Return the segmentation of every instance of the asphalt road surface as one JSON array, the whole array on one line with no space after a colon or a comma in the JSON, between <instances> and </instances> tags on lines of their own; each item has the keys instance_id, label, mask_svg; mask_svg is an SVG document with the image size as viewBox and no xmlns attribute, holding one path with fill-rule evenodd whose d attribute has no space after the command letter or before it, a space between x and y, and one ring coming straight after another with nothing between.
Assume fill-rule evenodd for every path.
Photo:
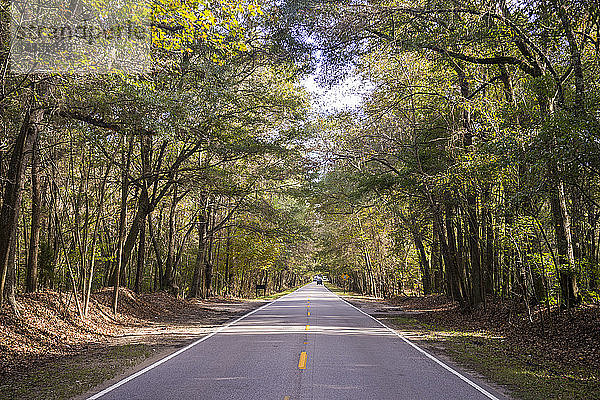
<instances>
[{"instance_id":1,"label":"asphalt road surface","mask_svg":"<svg viewBox=\"0 0 600 400\"><path fill-rule=\"evenodd\" d=\"M506 399L502 395L483 383L429 355L335 295L322 286L312 283L247 315L234 323L104 390L89 399L178 399L243 400L358 399L362 400L397 399L425 400L434 399Z\"/></svg>"}]
</instances>

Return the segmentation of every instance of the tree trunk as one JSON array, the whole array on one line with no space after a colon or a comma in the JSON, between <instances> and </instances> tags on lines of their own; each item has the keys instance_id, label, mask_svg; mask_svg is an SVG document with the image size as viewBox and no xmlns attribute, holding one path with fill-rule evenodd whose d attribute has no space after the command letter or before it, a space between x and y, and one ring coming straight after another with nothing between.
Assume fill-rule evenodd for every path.
<instances>
[{"instance_id":1,"label":"tree trunk","mask_svg":"<svg viewBox=\"0 0 600 400\"><path fill-rule=\"evenodd\" d=\"M445 267L446 265L447 284L450 297L454 300L459 302L462 308L465 306L465 295L460 281L459 268L457 258L456 239L452 222L453 213L451 205L446 205L446 216L445 220L446 236L443 236L441 229L437 231L440 232L439 236Z\"/></svg>"},{"instance_id":2,"label":"tree trunk","mask_svg":"<svg viewBox=\"0 0 600 400\"><path fill-rule=\"evenodd\" d=\"M482 279L484 284L484 293L489 294L493 293L494 263L494 233L492 219L489 207L489 189L483 193L483 202L484 204L482 212L482 232L485 237L485 243L483 251L482 264L482 271L483 275Z\"/></svg>"},{"instance_id":3,"label":"tree trunk","mask_svg":"<svg viewBox=\"0 0 600 400\"><path fill-rule=\"evenodd\" d=\"M208 243L207 250L205 251L204 264L204 295L209 298L212 294L213 263L212 256L213 245L214 239L214 234L211 229L214 227L214 213L212 208L213 207L209 205L207 209L207 215L208 231L211 232L207 235Z\"/></svg>"},{"instance_id":4,"label":"tree trunk","mask_svg":"<svg viewBox=\"0 0 600 400\"><path fill-rule=\"evenodd\" d=\"M146 223L145 218L142 222L140 230L138 247L137 256L137 263L135 283L134 289L136 293L140 293L143 278L145 258L145 241L146 243L145 227Z\"/></svg>"},{"instance_id":5,"label":"tree trunk","mask_svg":"<svg viewBox=\"0 0 600 400\"><path fill-rule=\"evenodd\" d=\"M175 187L173 191L173 196L169 213L169 223L167 255L164 274L162 278L161 287L164 289L176 294L178 289L175 283L175 264L174 266L175 258L175 217L177 205L177 187Z\"/></svg>"},{"instance_id":6,"label":"tree trunk","mask_svg":"<svg viewBox=\"0 0 600 400\"><path fill-rule=\"evenodd\" d=\"M570 219L566 203L566 197L562 180L560 178L552 209L555 220L555 233L557 236L558 258L561 266L560 270L561 304L568 308L572 307L578 304L579 300L578 289L574 270L575 266Z\"/></svg>"},{"instance_id":7,"label":"tree trunk","mask_svg":"<svg viewBox=\"0 0 600 400\"><path fill-rule=\"evenodd\" d=\"M33 145L31 173L32 198L31 229L28 260L27 265L26 292L33 292L37 290L38 284L38 258L40 242L41 214L41 197L39 173L39 160L40 156L39 151L39 134Z\"/></svg>"},{"instance_id":8,"label":"tree trunk","mask_svg":"<svg viewBox=\"0 0 600 400\"><path fill-rule=\"evenodd\" d=\"M423 244L422 239L419 233L413 233L413 238L417 249L419 254L419 260L422 278L423 292L424 295L428 295L431 294L431 278L429 262L426 255L425 249Z\"/></svg>"},{"instance_id":9,"label":"tree trunk","mask_svg":"<svg viewBox=\"0 0 600 400\"><path fill-rule=\"evenodd\" d=\"M558 187L552 191L550 200L553 224L557 249L557 258L559 274L559 279L561 291L560 302L563 307L569 308L577 304L578 300L578 292L574 272L574 257L572 247L570 219L567 210L564 189L561 178L558 175L558 171L555 165L550 165L550 172L551 176Z\"/></svg>"},{"instance_id":10,"label":"tree trunk","mask_svg":"<svg viewBox=\"0 0 600 400\"><path fill-rule=\"evenodd\" d=\"M476 201L476 197L470 194L467 198L468 243L471 265L471 270L472 278L471 283L472 291L471 306L475 308L479 306L484 300L484 284L481 267L481 262L479 230L479 226L477 218Z\"/></svg>"},{"instance_id":11,"label":"tree trunk","mask_svg":"<svg viewBox=\"0 0 600 400\"><path fill-rule=\"evenodd\" d=\"M155 254L156 264L156 270L154 282L154 290L157 290L160 285L160 280L162 276L162 268L163 262L160 249L156 235L154 229L152 218L152 213L148 213L148 228L152 243L152 246Z\"/></svg>"},{"instance_id":12,"label":"tree trunk","mask_svg":"<svg viewBox=\"0 0 600 400\"><path fill-rule=\"evenodd\" d=\"M104 201L106 184L111 167L110 162L108 165L100 187L100 194L97 213L94 228L90 250L89 271L88 281L86 286L83 309L83 314L85 318L88 315L89 303L91 295L93 279L95 270L95 252L103 206Z\"/></svg>"},{"instance_id":13,"label":"tree trunk","mask_svg":"<svg viewBox=\"0 0 600 400\"><path fill-rule=\"evenodd\" d=\"M150 210L148 189L149 183L150 165L152 161L152 143L151 138L147 133L143 132L140 136L140 152L142 168L141 186L141 190L139 202L142 207L142 212L140 216L139 241L138 245L137 262L136 275L134 289L136 293L140 293L143 278L145 257L146 233L145 228ZM139 205L137 210L140 210Z\"/></svg>"},{"instance_id":14,"label":"tree trunk","mask_svg":"<svg viewBox=\"0 0 600 400\"><path fill-rule=\"evenodd\" d=\"M226 233L227 237L226 241L225 258L225 277L226 281L225 294L228 295L231 293L231 287L233 274L230 271L230 257L231 239L231 235L230 228L228 225Z\"/></svg>"},{"instance_id":15,"label":"tree trunk","mask_svg":"<svg viewBox=\"0 0 600 400\"><path fill-rule=\"evenodd\" d=\"M439 226L434 219L432 225L432 234L431 257L431 267L433 275L433 280L432 291L438 293L442 291L443 272L442 268L440 248L440 243L438 235Z\"/></svg>"},{"instance_id":16,"label":"tree trunk","mask_svg":"<svg viewBox=\"0 0 600 400\"><path fill-rule=\"evenodd\" d=\"M9 164L3 196L2 207L0 211L0 307L5 297L12 305L16 312L16 303L14 295L14 272L15 264L10 262L12 249L15 245L17 227L21 202L23 181L26 164L26 158L38 136L39 126L44 116L44 109L33 109L32 103L25 114L23 122L15 143ZM9 279L7 287L7 275Z\"/></svg>"},{"instance_id":17,"label":"tree trunk","mask_svg":"<svg viewBox=\"0 0 600 400\"><path fill-rule=\"evenodd\" d=\"M202 286L202 273L201 271L204 265L204 260L206 248L206 234L207 226L204 212L200 212L198 218L197 226L198 234L198 245L192 283L190 290L189 297L199 297Z\"/></svg>"},{"instance_id":18,"label":"tree trunk","mask_svg":"<svg viewBox=\"0 0 600 400\"><path fill-rule=\"evenodd\" d=\"M582 63L582 57L581 50L578 45L573 29L572 22L567 13L566 6L562 0L554 0L553 3L560 19L569 45L569 50L573 72L575 88L575 96L574 100L575 104L575 111L580 117L584 110L585 104L585 82Z\"/></svg>"},{"instance_id":19,"label":"tree trunk","mask_svg":"<svg viewBox=\"0 0 600 400\"><path fill-rule=\"evenodd\" d=\"M131 158L133 139L130 135L127 154L122 153L121 162L122 173L121 174L121 202L119 222L117 263L114 274L113 296L112 303L113 312L116 316L118 309L118 298L122 268L124 268L123 263L123 255L124 249L123 240L125 228L127 207L127 202L129 186L129 181L128 177L129 173Z\"/></svg>"}]
</instances>

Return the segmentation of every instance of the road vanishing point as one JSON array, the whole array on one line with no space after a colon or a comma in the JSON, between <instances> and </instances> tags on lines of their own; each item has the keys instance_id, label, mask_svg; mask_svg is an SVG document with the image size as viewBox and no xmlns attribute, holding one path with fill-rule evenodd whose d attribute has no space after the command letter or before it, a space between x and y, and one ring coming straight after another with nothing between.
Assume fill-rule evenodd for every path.
<instances>
[{"instance_id":1,"label":"road vanishing point","mask_svg":"<svg viewBox=\"0 0 600 400\"><path fill-rule=\"evenodd\" d=\"M418 400L439 399L507 399L504 395L482 381L431 355L377 320L346 302L323 286L311 283L244 316L90 397L89 400L133 399L148 400L178 399L237 400L298 400L302 399L343 400L355 399L359 400L402 399Z\"/></svg>"}]
</instances>

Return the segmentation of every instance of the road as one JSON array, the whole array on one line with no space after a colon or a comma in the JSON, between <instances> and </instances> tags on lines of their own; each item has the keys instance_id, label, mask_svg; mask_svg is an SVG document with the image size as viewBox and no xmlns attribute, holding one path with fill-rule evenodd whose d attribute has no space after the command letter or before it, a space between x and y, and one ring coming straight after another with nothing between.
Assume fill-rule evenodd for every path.
<instances>
[{"instance_id":1,"label":"road","mask_svg":"<svg viewBox=\"0 0 600 400\"><path fill-rule=\"evenodd\" d=\"M409 342L341 299L322 286L312 283L259 309L217 332L101 392L89 399L181 399L240 400L361 399L409 399L413 400L442 399L505 399L501 395L485 384L427 354Z\"/></svg>"}]
</instances>

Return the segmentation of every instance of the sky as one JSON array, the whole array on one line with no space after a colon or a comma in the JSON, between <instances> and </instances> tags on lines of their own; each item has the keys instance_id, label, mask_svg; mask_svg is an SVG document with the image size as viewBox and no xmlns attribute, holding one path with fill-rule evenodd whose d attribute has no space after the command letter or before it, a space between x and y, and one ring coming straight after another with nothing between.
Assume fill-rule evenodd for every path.
<instances>
[{"instance_id":1,"label":"sky","mask_svg":"<svg viewBox=\"0 0 600 400\"><path fill-rule=\"evenodd\" d=\"M320 68L315 73L302 80L301 83L311 95L311 104L313 109L320 114L332 114L341 111L357 108L361 103L364 96L372 92L374 85L357 74L348 74L346 78L342 81L329 88L319 86L317 79Z\"/></svg>"}]
</instances>

